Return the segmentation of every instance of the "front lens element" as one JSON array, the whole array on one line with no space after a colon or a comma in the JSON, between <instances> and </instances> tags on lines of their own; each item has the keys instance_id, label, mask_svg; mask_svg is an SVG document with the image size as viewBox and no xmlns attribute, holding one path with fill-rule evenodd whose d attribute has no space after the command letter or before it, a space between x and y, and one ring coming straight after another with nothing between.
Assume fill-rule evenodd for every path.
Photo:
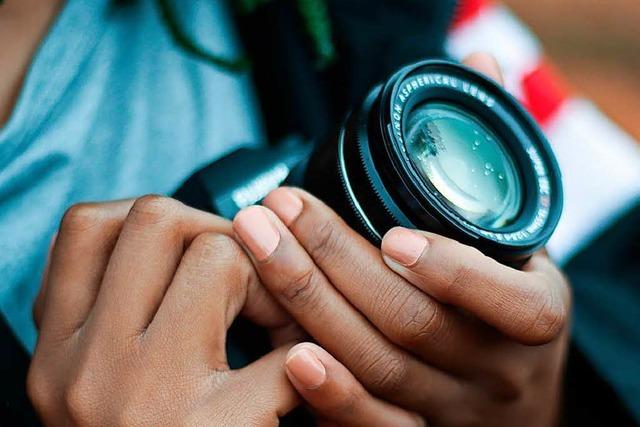
<instances>
[{"instance_id":1,"label":"front lens element","mask_svg":"<svg viewBox=\"0 0 640 427\"><path fill-rule=\"evenodd\" d=\"M404 125L405 144L411 161L422 177L442 195L449 206L467 220L479 227L491 230L499 229L512 223L520 212L523 196L522 185L514 163L505 147L496 134L474 117L456 106L440 102L432 102L418 105L409 112Z\"/></svg>"}]
</instances>

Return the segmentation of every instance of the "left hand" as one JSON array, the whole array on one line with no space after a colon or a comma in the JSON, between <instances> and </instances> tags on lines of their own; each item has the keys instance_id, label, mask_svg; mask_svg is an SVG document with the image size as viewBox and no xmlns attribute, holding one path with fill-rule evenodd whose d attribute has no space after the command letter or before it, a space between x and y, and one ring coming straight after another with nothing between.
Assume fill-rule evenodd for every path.
<instances>
[{"instance_id":1,"label":"left hand","mask_svg":"<svg viewBox=\"0 0 640 427\"><path fill-rule=\"evenodd\" d=\"M567 281L543 252L534 255L521 271L502 265L472 248L435 234L397 228L385 235L380 251L347 226L334 212L317 199L301 190L280 188L267 197L263 207L251 207L237 215L233 228L250 253L264 285L324 349L309 343L296 346L288 353L287 372L295 387L320 417L345 426L431 425L438 426L552 426L557 420L564 358L567 346L570 293ZM501 78L496 64L484 55L471 56L467 63L497 79Z\"/></svg>"},{"instance_id":2,"label":"left hand","mask_svg":"<svg viewBox=\"0 0 640 427\"><path fill-rule=\"evenodd\" d=\"M278 426L278 419L299 404L299 398L282 369L290 345L282 346L242 369L232 371L227 362L226 341L227 331L234 318L240 313L280 336L291 320L260 284L251 262L242 249L229 235L232 231L230 222L163 197L146 196L139 199L73 206L64 216L34 314L40 333L27 378L27 392L43 423L48 426L213 426Z\"/></svg>"}]
</instances>

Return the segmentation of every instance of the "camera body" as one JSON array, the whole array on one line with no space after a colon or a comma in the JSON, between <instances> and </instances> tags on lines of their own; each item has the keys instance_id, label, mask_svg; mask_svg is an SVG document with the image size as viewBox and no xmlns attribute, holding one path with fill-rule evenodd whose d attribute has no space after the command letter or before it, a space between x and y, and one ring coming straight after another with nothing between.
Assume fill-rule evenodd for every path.
<instances>
[{"instance_id":1,"label":"camera body","mask_svg":"<svg viewBox=\"0 0 640 427\"><path fill-rule=\"evenodd\" d=\"M195 173L175 196L191 205L231 219L242 208L259 202L272 190L283 184L302 187L323 200L343 217L350 225L373 243L379 244L383 235L395 225L435 232L473 246L504 263L519 266L547 242L558 223L562 209L561 176L551 148L535 122L513 97L493 81L460 64L438 60L429 60L403 67L382 84L372 89L366 99L349 114L336 137L316 146L293 138L276 146L240 150Z\"/></svg>"},{"instance_id":2,"label":"camera body","mask_svg":"<svg viewBox=\"0 0 640 427\"><path fill-rule=\"evenodd\" d=\"M207 211L231 220L243 208L259 203L271 191L284 184L300 187L304 186L304 177L307 165L313 153L314 145L300 138L292 137L274 146L250 147L241 148L221 158L199 170L186 181L175 194L175 198L190 206Z\"/></svg>"}]
</instances>

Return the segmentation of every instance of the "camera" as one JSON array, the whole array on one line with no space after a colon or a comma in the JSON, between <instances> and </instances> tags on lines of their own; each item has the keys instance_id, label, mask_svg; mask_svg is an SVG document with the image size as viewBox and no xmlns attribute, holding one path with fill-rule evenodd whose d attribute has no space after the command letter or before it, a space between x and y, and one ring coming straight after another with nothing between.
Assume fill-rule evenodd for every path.
<instances>
[{"instance_id":1,"label":"camera","mask_svg":"<svg viewBox=\"0 0 640 427\"><path fill-rule=\"evenodd\" d=\"M563 198L560 172L551 148L535 122L513 97L497 84L477 72L457 63L440 60L428 60L405 66L371 91L362 103L349 114L336 137L316 146L291 139L275 147L240 150L195 173L177 193L176 197L191 205L231 218L242 208L257 203L273 189L283 184L300 186L320 198L339 213L350 225L374 244L379 244L384 233L397 225L441 234L477 248L486 254L508 265L520 265L549 240L560 218Z\"/></svg>"}]
</instances>

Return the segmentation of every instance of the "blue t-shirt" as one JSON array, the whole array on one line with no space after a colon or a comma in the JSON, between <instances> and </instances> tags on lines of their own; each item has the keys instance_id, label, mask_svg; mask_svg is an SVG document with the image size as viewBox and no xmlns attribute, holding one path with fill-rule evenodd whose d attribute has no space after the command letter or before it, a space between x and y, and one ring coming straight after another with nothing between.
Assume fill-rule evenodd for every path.
<instances>
[{"instance_id":1,"label":"blue t-shirt","mask_svg":"<svg viewBox=\"0 0 640 427\"><path fill-rule=\"evenodd\" d=\"M195 170L243 144L261 143L264 139L249 76L232 74L190 57L175 45L163 22L155 1L68 0L34 58L12 116L0 133L0 309L22 343L32 351L37 336L31 318L31 306L39 288L49 243L65 210L72 204L82 201L101 201L133 197L147 193L170 194ZM221 56L233 57L239 54L236 36L224 2L213 0L174 1L182 26L207 47Z\"/></svg>"}]
</instances>

